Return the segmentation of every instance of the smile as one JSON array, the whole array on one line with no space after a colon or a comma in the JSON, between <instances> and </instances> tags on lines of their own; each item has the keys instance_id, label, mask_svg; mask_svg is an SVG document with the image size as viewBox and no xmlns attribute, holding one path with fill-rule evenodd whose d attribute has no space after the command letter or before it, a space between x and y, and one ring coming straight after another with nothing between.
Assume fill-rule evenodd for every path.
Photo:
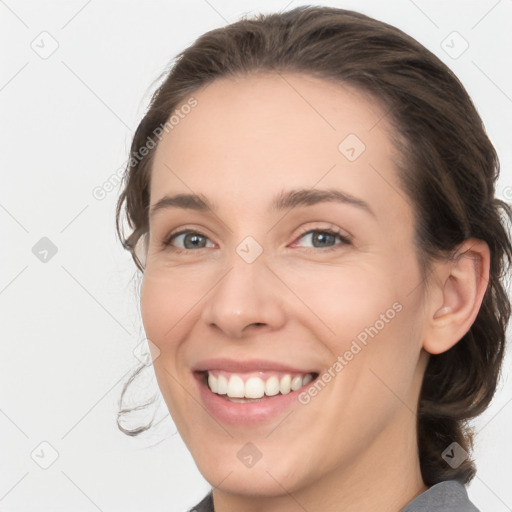
<instances>
[{"instance_id":1,"label":"smile","mask_svg":"<svg viewBox=\"0 0 512 512\"><path fill-rule=\"evenodd\" d=\"M216 370L205 372L205 378L210 391L218 395L223 395L228 399L234 402L247 401L243 399L261 399L265 397L272 397L280 394L284 395L297 390L310 383L315 377L316 373L299 374L295 374L279 372L266 372L234 373Z\"/></svg>"},{"instance_id":2,"label":"smile","mask_svg":"<svg viewBox=\"0 0 512 512\"><path fill-rule=\"evenodd\" d=\"M319 372L285 365L275 362L258 359L243 362L238 360L217 358L203 361L195 366L193 372L198 388L199 396L205 410L220 423L247 427L260 425L280 417L297 404L300 393L319 376Z\"/></svg>"}]
</instances>

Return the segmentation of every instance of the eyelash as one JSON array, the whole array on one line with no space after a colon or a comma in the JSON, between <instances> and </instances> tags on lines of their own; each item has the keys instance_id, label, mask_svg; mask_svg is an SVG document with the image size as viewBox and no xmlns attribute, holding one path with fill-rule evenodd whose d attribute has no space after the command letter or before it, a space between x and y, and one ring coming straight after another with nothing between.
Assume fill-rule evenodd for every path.
<instances>
[{"instance_id":1,"label":"eyelash","mask_svg":"<svg viewBox=\"0 0 512 512\"><path fill-rule=\"evenodd\" d=\"M320 250L323 252L328 252L336 249L343 245L351 245L351 241L349 237L342 234L339 230L327 228L305 228L298 236L295 240L299 240L306 235L310 233L319 233L336 236L343 243L327 247L307 247L306 250L311 251ZM175 247L172 245L172 241L179 236L183 234L195 234L208 239L208 237L197 231L188 229L184 229L182 230L171 234L164 240L162 244L164 248L169 249L176 253L180 253L201 250L209 247L202 247L198 249L190 249Z\"/></svg>"},{"instance_id":2,"label":"eyelash","mask_svg":"<svg viewBox=\"0 0 512 512\"><path fill-rule=\"evenodd\" d=\"M342 243L338 244L328 247L307 247L306 250L322 250L322 252L326 252L334 250L338 248L343 245L350 245L351 241L349 237L342 234L339 230L331 228L305 228L299 235L295 240L299 240L306 235L310 233L320 233L325 234L332 235L339 238Z\"/></svg>"}]
</instances>

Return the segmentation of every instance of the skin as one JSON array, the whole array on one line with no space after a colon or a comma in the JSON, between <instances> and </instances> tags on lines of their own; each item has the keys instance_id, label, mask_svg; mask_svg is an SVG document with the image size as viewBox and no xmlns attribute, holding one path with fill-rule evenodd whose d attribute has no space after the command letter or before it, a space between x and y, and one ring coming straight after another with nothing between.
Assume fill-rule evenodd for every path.
<instances>
[{"instance_id":1,"label":"skin","mask_svg":"<svg viewBox=\"0 0 512 512\"><path fill-rule=\"evenodd\" d=\"M200 193L216 206L215 212L169 207L151 215L147 257L141 293L141 310L147 337L159 348L154 367L159 386L175 423L203 476L213 485L215 511L355 511L366 510L397 511L427 488L421 478L416 438L416 405L429 353L440 353L452 347L470 327L479 309L488 277L489 255L487 245L474 239L464 242L458 260L436 262L428 283L422 279L414 241L414 211L398 180L396 157L384 111L375 101L349 87L298 74L254 74L234 79L220 79L193 94L199 104L160 141L154 156L150 193L151 206L167 195ZM396 302L403 308L307 405L298 403L268 422L255 426L222 425L203 408L192 369L202 358L219 357L238 359L264 358L302 368L328 370L365 328L372 325ZM296 188L317 189L336 188L367 203L373 214L350 204L327 202L276 212L269 208L274 195ZM349 161L337 148L348 134L356 134L367 148L355 161ZM182 236L166 247L169 235L185 228L205 236L206 247L184 249ZM253 263L247 263L235 249L250 234L264 251ZM334 237L326 248L314 246L310 231L321 232L334 228L350 238L350 244ZM250 469L240 462L236 453L251 441L263 457Z\"/></svg>"}]
</instances>

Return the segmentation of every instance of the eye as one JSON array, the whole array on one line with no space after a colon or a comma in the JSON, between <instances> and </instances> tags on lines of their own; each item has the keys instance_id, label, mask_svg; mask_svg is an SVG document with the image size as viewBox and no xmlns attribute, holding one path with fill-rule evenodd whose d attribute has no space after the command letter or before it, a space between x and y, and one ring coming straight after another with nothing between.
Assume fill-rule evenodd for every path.
<instances>
[{"instance_id":1,"label":"eye","mask_svg":"<svg viewBox=\"0 0 512 512\"><path fill-rule=\"evenodd\" d=\"M349 238L338 231L330 229L310 229L302 234L297 240L305 240L310 243L309 247L318 248L334 249L336 246L350 244ZM338 239L342 243L336 243Z\"/></svg>"},{"instance_id":2,"label":"eye","mask_svg":"<svg viewBox=\"0 0 512 512\"><path fill-rule=\"evenodd\" d=\"M214 247L214 244L205 236L198 232L187 230L182 231L171 235L164 242L164 246L171 246L179 252L180 250L199 249L209 247Z\"/></svg>"},{"instance_id":3,"label":"eye","mask_svg":"<svg viewBox=\"0 0 512 512\"><path fill-rule=\"evenodd\" d=\"M301 234L297 240L306 240L307 244L306 247L324 249L335 249L337 246L351 244L350 239L337 230L329 229L309 229ZM176 252L206 248L215 246L208 237L198 232L190 230L184 230L171 234L163 243L164 246L171 249ZM299 245L296 240L293 245Z\"/></svg>"}]
</instances>

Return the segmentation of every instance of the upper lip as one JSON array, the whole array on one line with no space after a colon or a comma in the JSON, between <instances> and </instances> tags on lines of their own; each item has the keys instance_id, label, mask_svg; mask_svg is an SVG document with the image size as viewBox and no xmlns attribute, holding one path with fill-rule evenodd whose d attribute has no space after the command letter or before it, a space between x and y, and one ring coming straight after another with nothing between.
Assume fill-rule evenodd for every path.
<instances>
[{"instance_id":1,"label":"upper lip","mask_svg":"<svg viewBox=\"0 0 512 512\"><path fill-rule=\"evenodd\" d=\"M215 370L221 370L234 373L241 373L259 371L274 371L305 374L310 373L315 373L312 369L303 370L305 369L284 365L279 362L261 359L241 360L237 360L225 358L211 358L200 361L196 364L193 371L200 372Z\"/></svg>"}]
</instances>

